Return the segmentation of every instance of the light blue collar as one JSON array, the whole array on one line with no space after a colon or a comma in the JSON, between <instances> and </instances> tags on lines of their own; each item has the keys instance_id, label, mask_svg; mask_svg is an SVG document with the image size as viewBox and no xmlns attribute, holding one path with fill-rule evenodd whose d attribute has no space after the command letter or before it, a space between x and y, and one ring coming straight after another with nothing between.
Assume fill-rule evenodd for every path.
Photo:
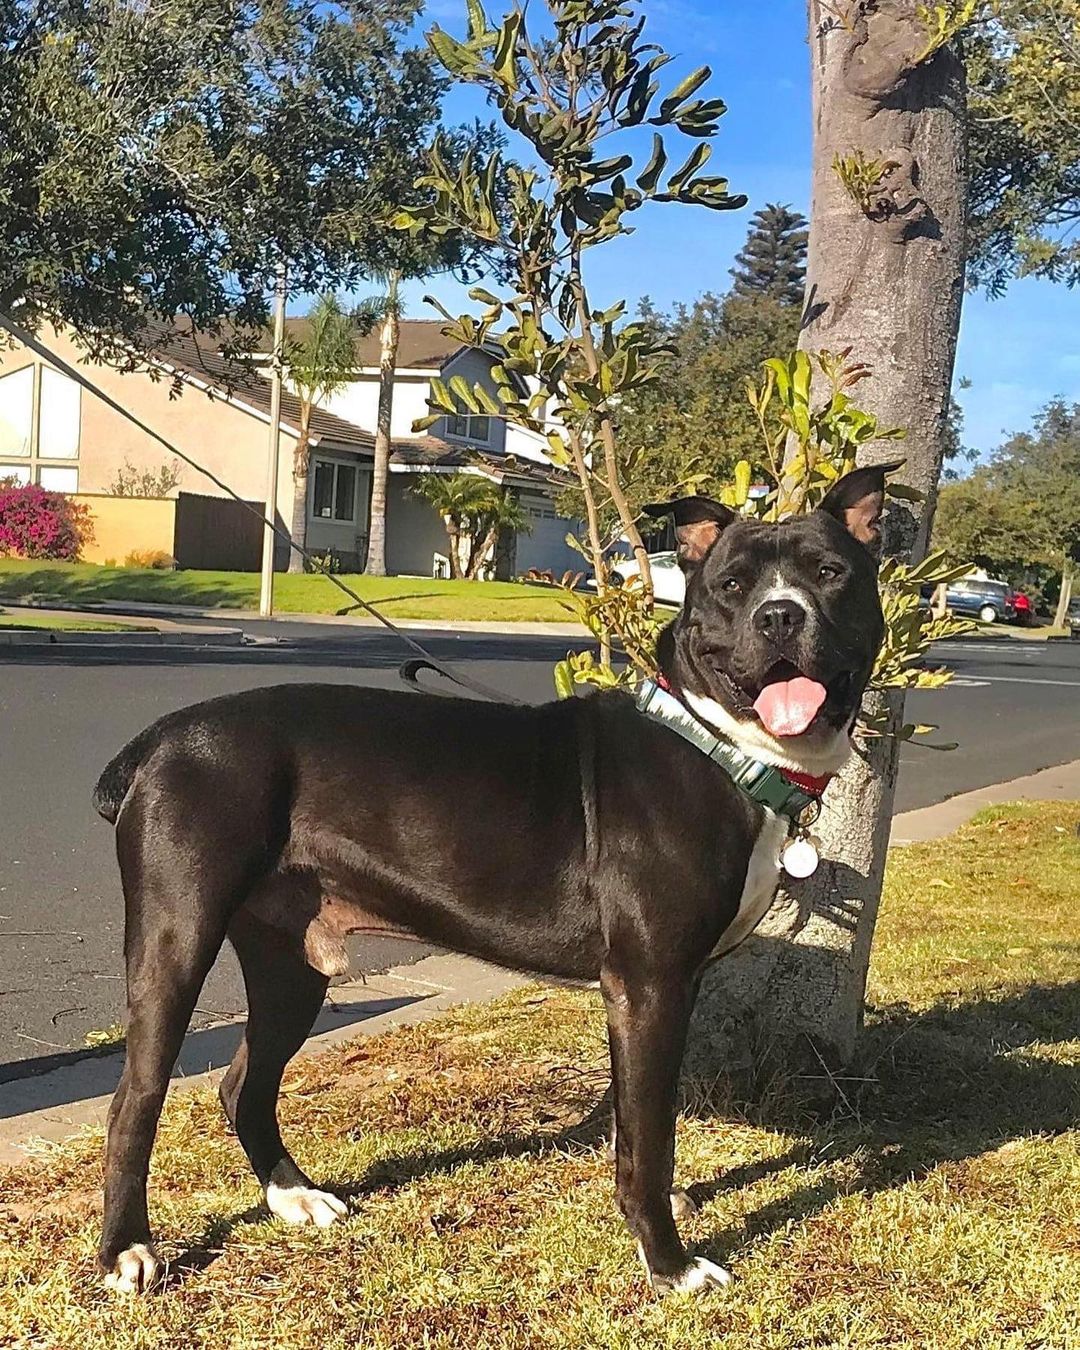
<instances>
[{"instance_id":1,"label":"light blue collar","mask_svg":"<svg viewBox=\"0 0 1080 1350\"><path fill-rule=\"evenodd\" d=\"M635 702L642 713L672 730L722 767L736 785L751 799L798 824L808 808L820 805L820 794L793 780L782 770L747 756L729 742L718 737L695 717L676 696L653 681L647 680L638 685Z\"/></svg>"}]
</instances>

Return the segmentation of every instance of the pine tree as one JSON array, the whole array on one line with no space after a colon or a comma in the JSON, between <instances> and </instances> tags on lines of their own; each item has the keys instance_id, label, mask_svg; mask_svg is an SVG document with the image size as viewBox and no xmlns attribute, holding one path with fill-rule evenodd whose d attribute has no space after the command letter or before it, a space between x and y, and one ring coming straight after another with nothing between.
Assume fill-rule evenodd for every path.
<instances>
[{"instance_id":1,"label":"pine tree","mask_svg":"<svg viewBox=\"0 0 1080 1350\"><path fill-rule=\"evenodd\" d=\"M753 216L745 247L736 257L736 267L730 270L734 280L734 293L743 297L767 296L782 303L801 307L803 302L808 236L806 218L784 205L768 204Z\"/></svg>"}]
</instances>

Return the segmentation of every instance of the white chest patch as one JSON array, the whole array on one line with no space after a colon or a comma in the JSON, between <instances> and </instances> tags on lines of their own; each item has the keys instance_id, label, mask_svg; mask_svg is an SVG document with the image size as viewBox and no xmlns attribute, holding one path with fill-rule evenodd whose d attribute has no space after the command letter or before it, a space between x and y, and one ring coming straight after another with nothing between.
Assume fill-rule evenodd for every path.
<instances>
[{"instance_id":1,"label":"white chest patch","mask_svg":"<svg viewBox=\"0 0 1080 1350\"><path fill-rule=\"evenodd\" d=\"M716 957L731 951L747 937L759 923L773 902L778 886L780 874L780 854L789 833L788 819L763 806L764 819L750 856L737 914L710 955Z\"/></svg>"}]
</instances>

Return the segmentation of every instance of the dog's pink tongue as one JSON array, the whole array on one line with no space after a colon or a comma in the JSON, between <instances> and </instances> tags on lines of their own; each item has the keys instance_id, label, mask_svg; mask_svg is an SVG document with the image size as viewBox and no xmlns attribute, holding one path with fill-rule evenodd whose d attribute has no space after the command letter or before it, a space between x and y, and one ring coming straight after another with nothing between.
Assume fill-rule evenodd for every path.
<instances>
[{"instance_id":1,"label":"dog's pink tongue","mask_svg":"<svg viewBox=\"0 0 1080 1350\"><path fill-rule=\"evenodd\" d=\"M766 685L754 702L754 709L769 732L778 737L798 736L808 729L826 698L827 692L823 685L802 675L788 681L779 681Z\"/></svg>"}]
</instances>

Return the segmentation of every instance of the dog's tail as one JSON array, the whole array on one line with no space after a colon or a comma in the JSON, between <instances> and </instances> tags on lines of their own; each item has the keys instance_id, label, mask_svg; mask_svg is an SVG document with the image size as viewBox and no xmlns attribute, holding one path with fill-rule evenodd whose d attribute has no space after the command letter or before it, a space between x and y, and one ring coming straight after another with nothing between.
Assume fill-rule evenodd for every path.
<instances>
[{"instance_id":1,"label":"dog's tail","mask_svg":"<svg viewBox=\"0 0 1080 1350\"><path fill-rule=\"evenodd\" d=\"M95 809L109 824L115 824L124 801L133 783L137 770L159 737L160 728L157 723L137 735L114 757L101 774L93 791L92 800Z\"/></svg>"}]
</instances>

